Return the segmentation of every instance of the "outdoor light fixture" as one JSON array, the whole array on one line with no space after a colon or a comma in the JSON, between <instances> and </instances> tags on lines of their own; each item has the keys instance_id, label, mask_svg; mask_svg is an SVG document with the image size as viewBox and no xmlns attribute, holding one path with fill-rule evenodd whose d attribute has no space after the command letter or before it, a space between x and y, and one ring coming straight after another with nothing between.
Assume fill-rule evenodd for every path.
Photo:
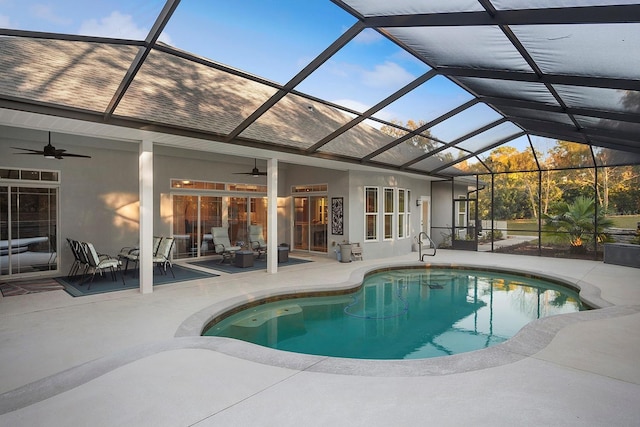
<instances>
[{"instance_id":1,"label":"outdoor light fixture","mask_svg":"<svg viewBox=\"0 0 640 427\"><path fill-rule=\"evenodd\" d=\"M418 207L422 205L420 204L422 204L420 199L416 199L416 206Z\"/></svg>"}]
</instances>

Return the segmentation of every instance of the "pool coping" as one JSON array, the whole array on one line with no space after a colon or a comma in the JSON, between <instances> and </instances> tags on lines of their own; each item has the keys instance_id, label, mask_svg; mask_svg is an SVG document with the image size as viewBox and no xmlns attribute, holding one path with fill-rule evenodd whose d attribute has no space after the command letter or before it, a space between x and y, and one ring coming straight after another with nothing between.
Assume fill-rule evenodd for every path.
<instances>
[{"instance_id":1,"label":"pool coping","mask_svg":"<svg viewBox=\"0 0 640 427\"><path fill-rule=\"evenodd\" d=\"M600 298L600 290L596 285L581 280L529 270L523 270L487 265L440 263L396 262L376 264L354 270L346 281L340 283L317 285L295 288L271 288L252 293L253 297L239 296L222 301L197 312L183 321L172 338L138 345L85 363L7 392L0 394L0 415L28 406L77 387L126 365L162 352L188 349L212 351L251 362L303 372L374 377L406 377L450 375L506 365L532 356L547 346L561 329L579 322L613 318L640 313L640 305L616 306ZM499 270L519 274L531 275L562 283L579 291L582 301L597 309L547 317L529 323L511 339L491 348L442 357L408 360L380 360L350 359L300 354L272 349L229 338L200 336L201 330L211 317L235 304L240 305L252 300L300 292L330 292L352 290L360 286L366 273L376 270L411 266L452 267L460 266L482 270Z\"/></svg>"},{"instance_id":2,"label":"pool coping","mask_svg":"<svg viewBox=\"0 0 640 427\"><path fill-rule=\"evenodd\" d=\"M394 376L446 375L505 365L531 356L545 348L560 330L569 325L577 322L622 316L636 313L640 309L629 306L615 306L600 297L600 289L591 283L563 276L522 269L472 264L405 262L373 265L354 270L348 280L340 283L281 289L273 288L255 292L250 297L241 295L221 301L203 309L186 319L174 334L176 338L201 340L199 344L231 356L259 363L285 368L343 375ZM272 349L233 339L217 337L201 337L202 333L212 321L250 306L285 298L294 295L319 295L352 292L360 287L365 276L373 272L398 268L454 268L504 272L548 280L579 292L581 301L593 309L581 312L551 316L535 320L524 327L513 337L503 343L489 348L455 355L423 359L401 360L385 360L353 359L302 354Z\"/></svg>"}]
</instances>

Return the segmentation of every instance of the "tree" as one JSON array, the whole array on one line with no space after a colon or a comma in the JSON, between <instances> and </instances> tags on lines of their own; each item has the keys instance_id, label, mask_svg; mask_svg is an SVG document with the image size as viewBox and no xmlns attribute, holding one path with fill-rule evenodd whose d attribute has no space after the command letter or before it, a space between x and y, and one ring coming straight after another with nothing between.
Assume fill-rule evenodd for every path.
<instances>
[{"instance_id":1,"label":"tree","mask_svg":"<svg viewBox=\"0 0 640 427\"><path fill-rule=\"evenodd\" d=\"M606 241L607 237L603 229L613 226L613 221L605 217L604 211L600 209L597 210L597 228L595 218L596 218L595 199L579 196L571 203L565 203L560 206L559 212L555 215L544 215L545 221L544 230L555 233L557 237L564 238L568 238L570 246L570 253L582 253L586 252L586 248L585 244L593 239L594 235L598 242Z\"/></svg>"},{"instance_id":2,"label":"tree","mask_svg":"<svg viewBox=\"0 0 640 427\"><path fill-rule=\"evenodd\" d=\"M399 138L403 137L408 133L405 129L413 131L425 125L426 122L422 121L423 120L416 122L412 120L408 120L404 126L401 121L395 120L389 121L399 127L385 125L380 128L380 131L385 134L399 139ZM430 130L425 130L420 133L420 135L413 135L407 140L405 142L415 147L422 148L426 153L432 151L437 148L439 144L431 139L430 138Z\"/></svg>"}]
</instances>

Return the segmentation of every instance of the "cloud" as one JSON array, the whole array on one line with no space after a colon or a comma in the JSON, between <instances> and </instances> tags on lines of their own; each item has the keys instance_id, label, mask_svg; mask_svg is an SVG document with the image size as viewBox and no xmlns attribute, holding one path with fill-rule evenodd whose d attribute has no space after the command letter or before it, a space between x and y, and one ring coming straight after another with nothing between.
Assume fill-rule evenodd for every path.
<instances>
[{"instance_id":1,"label":"cloud","mask_svg":"<svg viewBox=\"0 0 640 427\"><path fill-rule=\"evenodd\" d=\"M406 84L415 79L413 75L397 64L388 61L382 64L376 65L372 71L363 71L363 83L368 86L373 87L392 87L397 88Z\"/></svg>"},{"instance_id":2,"label":"cloud","mask_svg":"<svg viewBox=\"0 0 640 427\"><path fill-rule=\"evenodd\" d=\"M146 38L148 30L136 26L131 16L122 14L118 11L114 11L108 16L99 20L95 19L90 19L82 22L79 33L85 35L116 38L136 39L139 40Z\"/></svg>"},{"instance_id":3,"label":"cloud","mask_svg":"<svg viewBox=\"0 0 640 427\"><path fill-rule=\"evenodd\" d=\"M58 25L69 25L72 21L70 18L56 14L53 9L50 5L42 4L36 4L30 7L30 12L36 17L45 21Z\"/></svg>"},{"instance_id":4,"label":"cloud","mask_svg":"<svg viewBox=\"0 0 640 427\"><path fill-rule=\"evenodd\" d=\"M138 27L133 20L132 16L123 14L115 10L108 16L99 20L93 19L83 21L79 30L79 34L103 37L130 39L138 40L142 40L146 38L149 32L147 28ZM167 44L171 44L171 37L163 33L159 39Z\"/></svg>"}]
</instances>

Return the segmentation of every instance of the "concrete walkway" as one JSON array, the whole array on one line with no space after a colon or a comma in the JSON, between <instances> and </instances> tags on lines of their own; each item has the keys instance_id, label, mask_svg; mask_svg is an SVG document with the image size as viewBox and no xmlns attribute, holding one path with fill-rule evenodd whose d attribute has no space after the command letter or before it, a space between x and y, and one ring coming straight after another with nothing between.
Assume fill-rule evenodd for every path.
<instances>
[{"instance_id":1,"label":"concrete walkway","mask_svg":"<svg viewBox=\"0 0 640 427\"><path fill-rule=\"evenodd\" d=\"M584 299L605 308L535 321L504 345L462 355L418 361L360 361L290 354L221 338L202 338L197 332L201 322L224 305L269 294L355 286L366 271L383 265L417 263L418 253L386 260L366 260L347 264L316 257L313 262L281 268L277 274L250 272L156 287L150 296L130 291L75 298L62 291L0 298L0 394L0 426L315 426L488 425L640 426L640 270L598 262L439 250L429 263L506 267L543 275L554 275L581 287Z\"/></svg>"}]
</instances>

